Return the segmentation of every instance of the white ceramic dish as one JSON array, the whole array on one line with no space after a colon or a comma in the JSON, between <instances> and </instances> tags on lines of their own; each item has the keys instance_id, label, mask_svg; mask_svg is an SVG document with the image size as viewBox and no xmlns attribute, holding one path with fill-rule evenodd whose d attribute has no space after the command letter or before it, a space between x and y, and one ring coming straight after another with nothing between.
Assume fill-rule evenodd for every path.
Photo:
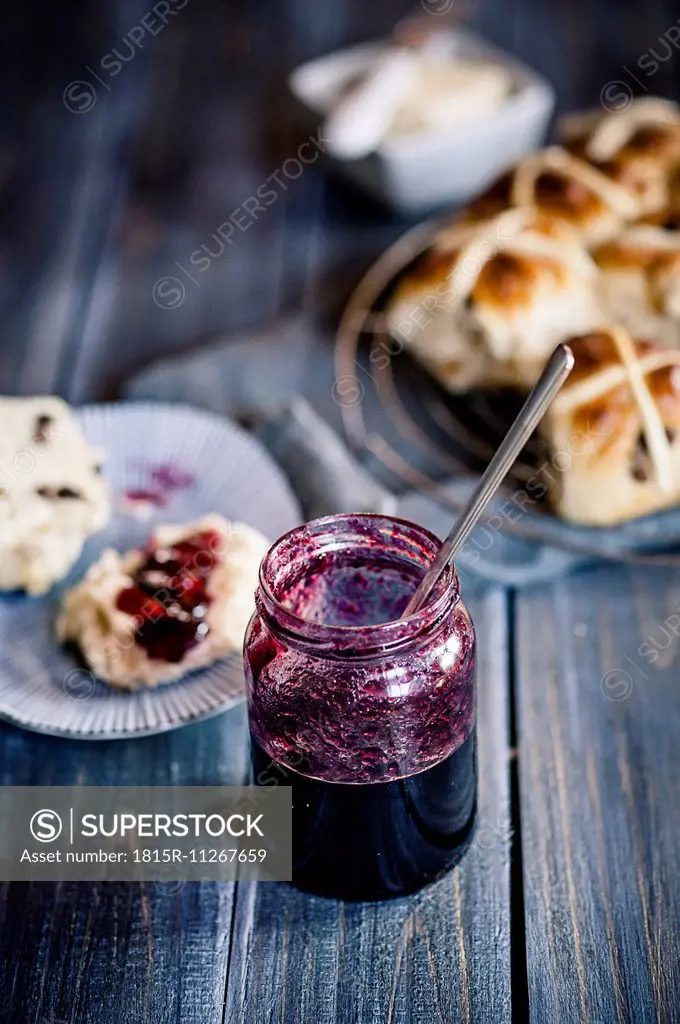
<instances>
[{"instance_id":1,"label":"white ceramic dish","mask_svg":"<svg viewBox=\"0 0 680 1024\"><path fill-rule=\"evenodd\" d=\"M547 80L519 61L469 31L451 30L442 31L442 51L468 59L480 58L501 63L511 74L514 90L498 110L482 119L445 130L385 138L374 154L359 160L331 160L343 174L373 196L407 215L466 201L489 185L495 178L524 155L540 146L545 136L554 105L555 93ZM305 111L308 131L316 134L322 127L326 111L341 86L370 65L381 50L380 44L364 44L300 65L289 78L289 88Z\"/></svg>"}]
</instances>

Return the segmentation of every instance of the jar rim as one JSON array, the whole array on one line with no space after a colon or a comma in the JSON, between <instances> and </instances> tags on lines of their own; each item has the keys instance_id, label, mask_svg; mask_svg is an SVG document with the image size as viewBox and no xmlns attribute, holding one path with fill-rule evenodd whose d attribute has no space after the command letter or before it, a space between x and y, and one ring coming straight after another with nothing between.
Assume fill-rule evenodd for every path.
<instances>
[{"instance_id":1,"label":"jar rim","mask_svg":"<svg viewBox=\"0 0 680 1024\"><path fill-rule=\"evenodd\" d=\"M370 656L378 651L387 654L407 645L437 624L445 611L451 611L459 600L459 582L457 573L452 563L443 573L423 607L407 617L371 625L330 625L303 618L292 611L277 597L272 581L274 560L297 540L330 537L333 532L339 542L344 535L349 540L360 528L366 534L389 530L411 543L414 549L419 543L423 553L433 558L441 543L434 533L420 525L401 518L374 513L342 513L314 519L291 529L274 542L262 560L259 572L258 604L276 630L285 633L288 641L299 647L313 647L317 653L325 652L329 657L339 653L344 657L354 652L360 656ZM422 564L423 572L429 566Z\"/></svg>"}]
</instances>

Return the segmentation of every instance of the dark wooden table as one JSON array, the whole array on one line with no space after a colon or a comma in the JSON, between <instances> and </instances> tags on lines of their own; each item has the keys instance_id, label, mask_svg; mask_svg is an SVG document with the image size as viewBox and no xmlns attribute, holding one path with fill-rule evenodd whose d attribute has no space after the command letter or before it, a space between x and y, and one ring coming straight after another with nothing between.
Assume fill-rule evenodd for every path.
<instances>
[{"instance_id":1,"label":"dark wooden table","mask_svg":"<svg viewBox=\"0 0 680 1024\"><path fill-rule=\"evenodd\" d=\"M0 886L0 1021L4 1024L171 1024L332 1024L440 1024L519 1021L647 1024L680 1020L680 797L678 629L680 578L669 570L604 566L518 594L491 587L469 595L480 643L480 822L474 846L459 869L415 898L384 905L345 905L303 896L284 885L187 884L178 891L153 885L17 884ZM193 0L126 60L117 74L102 74L100 61L115 49L130 54L122 39L148 10L142 0L72 4L67 12L31 0L9 7L0 71L8 100L0 125L3 230L0 239L0 290L5 328L0 346L0 388L13 394L55 390L74 402L114 397L125 377L156 355L197 345L217 333L259 324L290 309L327 310L347 295L351 282L404 226L311 166L172 309L153 302L153 283L184 261L299 144L283 84L287 70L304 58L383 32L409 7L404 1ZM660 38L680 14L670 3L541 3L537 0L486 0L473 14L477 26L553 78L563 107L595 102L607 81L672 96L679 66L672 51L653 77L642 77L637 60L652 48L667 53ZM248 773L243 709L168 735L129 742L74 744L0 726L1 784L240 784Z\"/></svg>"}]
</instances>

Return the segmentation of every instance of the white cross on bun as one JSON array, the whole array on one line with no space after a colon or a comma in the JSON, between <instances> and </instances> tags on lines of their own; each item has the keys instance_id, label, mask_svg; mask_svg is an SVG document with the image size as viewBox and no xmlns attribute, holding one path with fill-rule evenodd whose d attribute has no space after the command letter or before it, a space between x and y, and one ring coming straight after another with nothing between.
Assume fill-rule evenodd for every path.
<instances>
[{"instance_id":1,"label":"white cross on bun","mask_svg":"<svg viewBox=\"0 0 680 1024\"><path fill-rule=\"evenodd\" d=\"M533 206L543 214L546 222L552 220L569 227L578 234L583 244L590 247L610 239L626 224L640 217L643 211L637 196L596 166L558 146L550 146L527 156L466 208L459 219L464 222L483 220L509 208Z\"/></svg>"},{"instance_id":2,"label":"white cross on bun","mask_svg":"<svg viewBox=\"0 0 680 1024\"><path fill-rule=\"evenodd\" d=\"M674 102L655 97L644 97L631 102L627 108L619 112L610 112L600 109L591 112L571 114L563 118L558 126L558 133L565 147L578 157L586 161L633 197L638 205L637 217L641 218L661 213L672 204L680 162L680 110Z\"/></svg>"},{"instance_id":3,"label":"white cross on bun","mask_svg":"<svg viewBox=\"0 0 680 1024\"><path fill-rule=\"evenodd\" d=\"M554 455L562 453L551 487L552 502L559 513L570 520L590 525L608 525L654 512L677 503L680 498L680 351L664 349L648 341L634 339L619 325L569 340L575 357L575 368L541 424L541 431Z\"/></svg>"},{"instance_id":4,"label":"white cross on bun","mask_svg":"<svg viewBox=\"0 0 680 1024\"><path fill-rule=\"evenodd\" d=\"M388 328L446 389L457 392L472 388L510 385L526 388L533 384L550 352L566 335L587 331L603 321L595 287L597 268L570 228L545 220L539 212L532 208L508 210L484 222L452 226L439 234L428 251L401 279L387 307Z\"/></svg>"},{"instance_id":5,"label":"white cross on bun","mask_svg":"<svg viewBox=\"0 0 680 1024\"><path fill-rule=\"evenodd\" d=\"M648 224L638 224L627 229L616 238L595 251L594 257L601 271L601 291L605 305L612 319L628 328L633 334L651 338L670 347L680 347L680 233Z\"/></svg>"}]
</instances>

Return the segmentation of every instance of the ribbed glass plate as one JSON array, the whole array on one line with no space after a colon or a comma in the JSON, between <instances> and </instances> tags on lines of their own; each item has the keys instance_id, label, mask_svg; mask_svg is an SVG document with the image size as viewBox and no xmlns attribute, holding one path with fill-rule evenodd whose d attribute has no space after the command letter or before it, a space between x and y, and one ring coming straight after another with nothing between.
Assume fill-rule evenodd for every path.
<instances>
[{"instance_id":1,"label":"ribbed glass plate","mask_svg":"<svg viewBox=\"0 0 680 1024\"><path fill-rule=\"evenodd\" d=\"M109 527L89 540L79 562L70 575L43 598L32 598L20 593L0 594L0 717L33 731L86 739L106 739L158 733L214 715L239 703L245 694L242 658L240 651L172 684L129 694L113 690L77 664L72 654L60 647L53 632L63 590L78 580L104 547L110 546L122 551L145 544L155 523L183 523L213 511L256 527L272 540L301 521L300 509L286 479L261 445L238 426L213 414L168 404L119 403L84 407L77 414L88 441L106 451L103 470L111 486L113 511ZM131 504L126 494L147 492L163 503Z\"/></svg>"}]
</instances>

